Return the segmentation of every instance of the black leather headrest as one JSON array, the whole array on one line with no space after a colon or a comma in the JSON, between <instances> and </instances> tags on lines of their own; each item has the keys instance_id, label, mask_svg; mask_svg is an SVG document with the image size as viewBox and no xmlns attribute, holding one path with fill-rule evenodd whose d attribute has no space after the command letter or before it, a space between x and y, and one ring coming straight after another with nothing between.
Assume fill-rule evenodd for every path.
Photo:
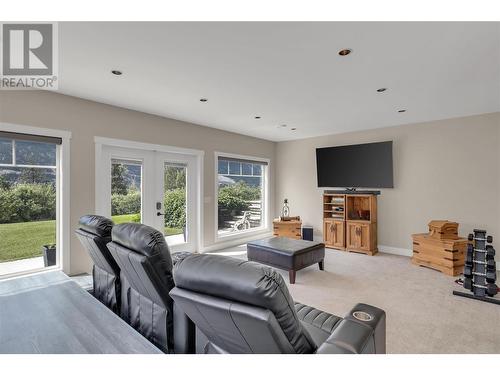
<instances>
[{"instance_id":1,"label":"black leather headrest","mask_svg":"<svg viewBox=\"0 0 500 375\"><path fill-rule=\"evenodd\" d=\"M274 306L275 302L273 298L276 293L284 294L290 301L292 307L294 305L281 275L269 267L263 266L257 263L221 255L194 254L176 263L174 280L177 287L186 289L223 298L272 309L280 307Z\"/></svg>"},{"instance_id":2,"label":"black leather headrest","mask_svg":"<svg viewBox=\"0 0 500 375\"><path fill-rule=\"evenodd\" d=\"M111 235L112 235L112 241L125 247L134 252L147 256L152 256L165 251L169 254L168 246L162 233L151 227L137 223L126 223L122 224L119 224L113 227Z\"/></svg>"},{"instance_id":3,"label":"black leather headrest","mask_svg":"<svg viewBox=\"0 0 500 375\"><path fill-rule=\"evenodd\" d=\"M111 237L111 231L113 227L114 223L109 219L105 217L97 215L85 215L80 218L79 223L79 227L83 230L90 233L103 237Z\"/></svg>"},{"instance_id":4,"label":"black leather headrest","mask_svg":"<svg viewBox=\"0 0 500 375\"><path fill-rule=\"evenodd\" d=\"M179 261L174 267L174 282L177 287L209 295L265 308L272 311L285 334L298 353L312 351L316 348L309 335L303 329L296 314L293 300L281 275L271 268L257 263L221 255L194 254Z\"/></svg>"}]
</instances>

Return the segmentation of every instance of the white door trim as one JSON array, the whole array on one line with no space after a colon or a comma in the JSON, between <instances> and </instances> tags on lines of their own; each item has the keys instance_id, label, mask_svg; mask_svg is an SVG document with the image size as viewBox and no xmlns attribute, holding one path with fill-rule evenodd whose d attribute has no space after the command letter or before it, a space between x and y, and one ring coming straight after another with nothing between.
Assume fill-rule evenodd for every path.
<instances>
[{"instance_id":1,"label":"white door trim","mask_svg":"<svg viewBox=\"0 0 500 375\"><path fill-rule=\"evenodd\" d=\"M118 147L128 148L144 150L177 153L190 155L203 156L205 151L195 149L178 147L174 146L146 143L112 138L100 137L96 136L94 139L96 146L97 144Z\"/></svg>"},{"instance_id":2,"label":"white door trim","mask_svg":"<svg viewBox=\"0 0 500 375\"><path fill-rule=\"evenodd\" d=\"M100 137L94 137L95 145L95 210L97 214L107 204L102 200L106 198L98 193L105 182L105 178L103 168L98 168L98 163L102 160L103 154L103 147L107 146L125 148L147 151L156 151L161 152L187 155L196 157L194 163L197 172L197 182L194 188L197 196L196 208L197 214L194 221L197 233L195 235L197 241L193 244L195 252L199 252L202 247L204 239L203 233L204 223L203 217L204 213L203 208L204 159L204 151L167 145L152 144L112 138Z\"/></svg>"}]
</instances>

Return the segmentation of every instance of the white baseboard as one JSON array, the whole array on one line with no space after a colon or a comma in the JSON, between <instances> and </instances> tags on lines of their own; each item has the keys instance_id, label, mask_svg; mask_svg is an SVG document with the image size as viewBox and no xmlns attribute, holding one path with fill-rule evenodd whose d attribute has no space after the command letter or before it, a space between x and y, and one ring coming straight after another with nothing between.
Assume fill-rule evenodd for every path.
<instances>
[{"instance_id":1,"label":"white baseboard","mask_svg":"<svg viewBox=\"0 0 500 375\"><path fill-rule=\"evenodd\" d=\"M236 238L231 240L223 241L217 243L209 246L204 247L200 252L201 253L211 252L223 249L240 245L245 244L250 241L264 238L273 236L272 231L263 233Z\"/></svg>"},{"instance_id":2,"label":"white baseboard","mask_svg":"<svg viewBox=\"0 0 500 375\"><path fill-rule=\"evenodd\" d=\"M412 257L413 251L409 249L393 247L382 245L378 245L378 251L382 253L386 253L396 255Z\"/></svg>"},{"instance_id":3,"label":"white baseboard","mask_svg":"<svg viewBox=\"0 0 500 375\"><path fill-rule=\"evenodd\" d=\"M203 248L202 253L220 250L226 248L241 245L246 243L249 241L268 237L272 235L272 232L253 236L242 238L237 239L220 243ZM378 245L378 251L382 253L411 257L414 252L410 249L400 248L382 245ZM321 242L324 240L321 236L314 236L314 241ZM500 262L497 261L497 270L500 271Z\"/></svg>"},{"instance_id":4,"label":"white baseboard","mask_svg":"<svg viewBox=\"0 0 500 375\"><path fill-rule=\"evenodd\" d=\"M413 253L412 250L408 249L393 247L382 245L378 245L378 251L382 253L386 253L395 255L406 256L411 257ZM314 236L314 241L321 242L323 242L323 237L321 236Z\"/></svg>"}]
</instances>

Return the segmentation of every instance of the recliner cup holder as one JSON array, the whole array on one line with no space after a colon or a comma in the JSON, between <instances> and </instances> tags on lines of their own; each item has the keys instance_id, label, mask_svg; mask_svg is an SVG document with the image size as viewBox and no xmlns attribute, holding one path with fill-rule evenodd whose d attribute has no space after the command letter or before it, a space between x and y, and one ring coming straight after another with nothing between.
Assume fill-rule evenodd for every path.
<instances>
[{"instance_id":1,"label":"recliner cup holder","mask_svg":"<svg viewBox=\"0 0 500 375\"><path fill-rule=\"evenodd\" d=\"M373 320L374 319L373 315L363 311L356 311L352 313L352 316L356 319L364 322L368 322Z\"/></svg>"}]
</instances>

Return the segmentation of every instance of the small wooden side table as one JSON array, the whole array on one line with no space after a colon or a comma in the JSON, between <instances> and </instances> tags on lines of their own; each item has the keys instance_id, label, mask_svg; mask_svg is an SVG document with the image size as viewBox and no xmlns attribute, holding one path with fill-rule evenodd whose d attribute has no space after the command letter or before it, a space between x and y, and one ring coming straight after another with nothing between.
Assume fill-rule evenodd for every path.
<instances>
[{"instance_id":1,"label":"small wooden side table","mask_svg":"<svg viewBox=\"0 0 500 375\"><path fill-rule=\"evenodd\" d=\"M300 220L281 221L280 219L273 219L273 235L276 236L286 237L294 239L301 239L302 237L301 231L302 221Z\"/></svg>"}]
</instances>

